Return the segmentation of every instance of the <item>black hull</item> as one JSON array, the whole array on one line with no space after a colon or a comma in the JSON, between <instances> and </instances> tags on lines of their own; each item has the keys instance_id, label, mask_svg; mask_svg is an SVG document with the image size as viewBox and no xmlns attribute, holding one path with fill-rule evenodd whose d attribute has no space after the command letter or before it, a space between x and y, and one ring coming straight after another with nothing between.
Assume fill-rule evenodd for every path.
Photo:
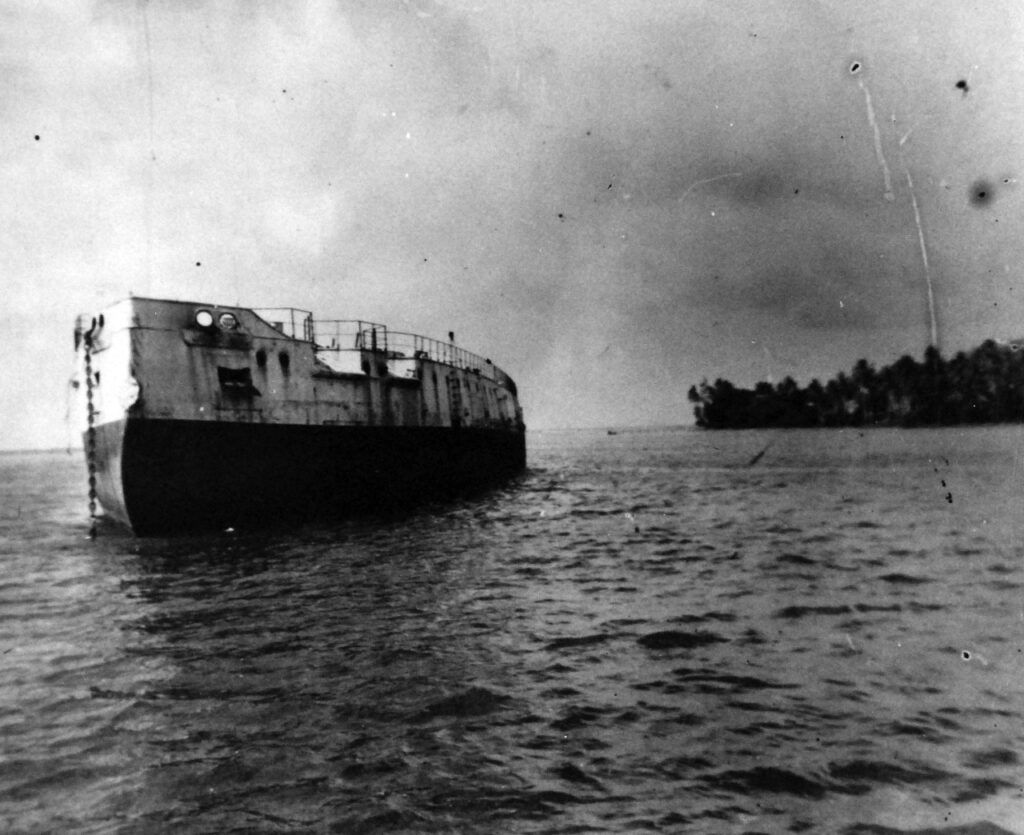
<instances>
[{"instance_id":1,"label":"black hull","mask_svg":"<svg viewBox=\"0 0 1024 835\"><path fill-rule=\"evenodd\" d=\"M314 426L149 419L128 419L96 427L97 489L103 510L141 536L218 528L263 526L299 519L340 517L356 513L394 509L495 484L525 467L525 433L507 430L474 428Z\"/></svg>"}]
</instances>

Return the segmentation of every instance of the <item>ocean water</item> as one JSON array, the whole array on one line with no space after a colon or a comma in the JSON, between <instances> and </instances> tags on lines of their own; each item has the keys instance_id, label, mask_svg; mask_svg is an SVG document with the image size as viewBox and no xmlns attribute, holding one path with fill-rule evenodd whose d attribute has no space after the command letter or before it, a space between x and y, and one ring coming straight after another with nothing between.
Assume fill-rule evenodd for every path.
<instances>
[{"instance_id":1,"label":"ocean water","mask_svg":"<svg viewBox=\"0 0 1024 835\"><path fill-rule=\"evenodd\" d=\"M85 469L79 453L0 455L0 832L621 833L1024 833L1024 426L971 429L704 433L696 430L531 432L527 474L493 493L388 519L366 519L277 531L141 540L104 524L96 541L87 540Z\"/></svg>"}]
</instances>

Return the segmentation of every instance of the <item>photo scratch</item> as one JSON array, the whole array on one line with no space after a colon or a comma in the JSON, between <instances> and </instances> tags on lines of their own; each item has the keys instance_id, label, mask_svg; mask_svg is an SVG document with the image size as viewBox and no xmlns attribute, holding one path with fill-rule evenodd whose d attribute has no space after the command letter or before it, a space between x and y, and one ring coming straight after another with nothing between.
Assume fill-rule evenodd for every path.
<instances>
[{"instance_id":1,"label":"photo scratch","mask_svg":"<svg viewBox=\"0 0 1024 835\"><path fill-rule=\"evenodd\" d=\"M742 176L742 172L731 172L710 177L699 180L693 183L685 189L678 199L679 203L691 192L698 186L724 179L738 177Z\"/></svg>"},{"instance_id":2,"label":"photo scratch","mask_svg":"<svg viewBox=\"0 0 1024 835\"><path fill-rule=\"evenodd\" d=\"M858 85L864 94L868 121L873 133L873 137L876 156L882 171L884 184L884 198L891 203L895 200L890 171L884 156L880 132L874 110L870 92L862 79L858 79Z\"/></svg>"},{"instance_id":3,"label":"photo scratch","mask_svg":"<svg viewBox=\"0 0 1024 835\"><path fill-rule=\"evenodd\" d=\"M930 345L939 348L938 330L935 301L927 248L920 210L912 177L906 161L904 147L912 132L912 128L899 140L899 157L906 180L911 199L917 231L926 286L930 333Z\"/></svg>"}]
</instances>

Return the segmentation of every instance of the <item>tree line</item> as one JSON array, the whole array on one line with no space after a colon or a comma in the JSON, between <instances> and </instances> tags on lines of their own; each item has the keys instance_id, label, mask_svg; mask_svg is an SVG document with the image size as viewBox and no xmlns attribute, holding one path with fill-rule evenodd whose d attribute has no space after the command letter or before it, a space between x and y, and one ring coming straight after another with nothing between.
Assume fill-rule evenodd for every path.
<instances>
[{"instance_id":1,"label":"tree line","mask_svg":"<svg viewBox=\"0 0 1024 835\"><path fill-rule=\"evenodd\" d=\"M707 428L836 427L875 425L911 427L1024 421L1024 352L1015 344L1001 344L989 339L970 352L960 352L947 361L934 346L927 348L921 362L907 355L877 370L865 359L858 360L849 373L842 372L823 384L816 378L803 388L789 376L777 384L758 382L753 389L740 388L723 379L691 386L688 394L698 426Z\"/></svg>"}]
</instances>

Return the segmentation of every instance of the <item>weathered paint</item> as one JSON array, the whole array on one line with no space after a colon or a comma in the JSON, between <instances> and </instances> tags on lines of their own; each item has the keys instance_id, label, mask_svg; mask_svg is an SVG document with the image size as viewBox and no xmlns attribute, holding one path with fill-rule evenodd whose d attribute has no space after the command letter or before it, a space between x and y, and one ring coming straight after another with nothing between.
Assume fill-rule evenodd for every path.
<instances>
[{"instance_id":1,"label":"weathered paint","mask_svg":"<svg viewBox=\"0 0 1024 835\"><path fill-rule=\"evenodd\" d=\"M298 338L295 326L278 328L251 309L131 297L94 316L78 317L75 342L83 359L86 342L91 346L92 387L98 433L97 492L108 513L139 530L186 524L189 518L217 523L251 517L255 509L268 507L300 509L322 505L322 490L334 491L332 506L357 505L371 493L417 494L432 483L446 492L496 474L512 472L525 464L524 427L513 381L497 367L455 346L406 334L392 336L381 326L361 331L353 344L317 344L312 319L302 320ZM215 323L226 313L234 316L237 327L200 326L195 316L207 310ZM400 336L421 347L411 352L394 350Z\"/></svg>"},{"instance_id":2,"label":"weathered paint","mask_svg":"<svg viewBox=\"0 0 1024 835\"><path fill-rule=\"evenodd\" d=\"M124 417L345 426L459 426L482 428L521 428L522 416L516 397L503 382L509 378L497 369L494 380L478 370L457 367L430 357L397 357L382 350L325 348L312 341L290 338L249 309L137 298L129 299L104 310L102 327L98 317L79 317L79 330L89 330L92 321L98 322L93 334L93 369L99 376L94 388L98 424ZM225 313L234 314L239 324L231 331L198 328L194 318L197 310L209 310L215 319ZM359 353L361 371L338 371L322 359L343 350ZM250 373L253 386L250 392L222 384L217 369ZM142 395L129 411L124 407L135 387L134 378Z\"/></svg>"}]
</instances>

